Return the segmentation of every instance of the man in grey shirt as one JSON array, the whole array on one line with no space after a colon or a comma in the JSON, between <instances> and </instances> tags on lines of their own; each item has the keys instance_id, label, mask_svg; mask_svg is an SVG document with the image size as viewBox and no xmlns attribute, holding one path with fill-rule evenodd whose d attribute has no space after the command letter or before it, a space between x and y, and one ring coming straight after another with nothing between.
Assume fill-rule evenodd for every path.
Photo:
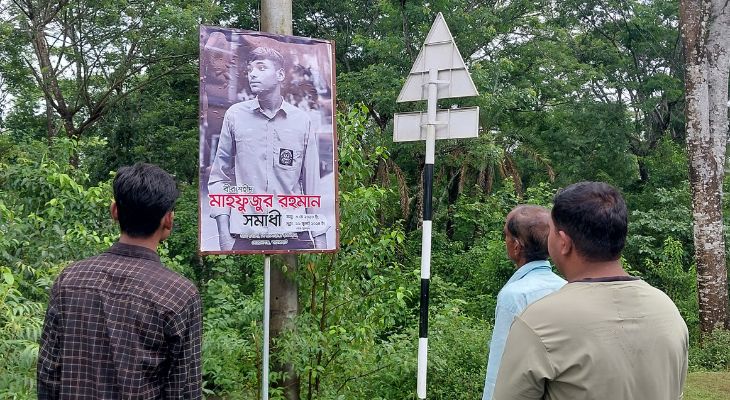
<instances>
[{"instance_id":1,"label":"man in grey shirt","mask_svg":"<svg viewBox=\"0 0 730 400\"><path fill-rule=\"evenodd\" d=\"M568 282L563 288L528 306L523 313L515 318L509 333L496 383L494 400L525 400L529 399L572 400L610 399L615 400L681 400L688 364L688 330L675 305L664 293L638 278L628 275L621 266L620 259L627 233L627 210L624 200L617 190L608 184L597 182L582 182L570 186L556 194L551 215L548 248L550 256Z\"/></svg>"},{"instance_id":2,"label":"man in grey shirt","mask_svg":"<svg viewBox=\"0 0 730 400\"><path fill-rule=\"evenodd\" d=\"M247 75L250 87L256 98L234 104L225 113L219 141L208 183L209 195L232 194L318 195L319 173L319 155L317 139L311 127L311 121L305 113L282 99L281 85L285 78L283 57L276 49L258 47L250 53ZM254 215L266 213L260 207L257 211L249 205L246 216L235 206L221 204L211 208L211 217L216 219L221 250L240 250L253 249L251 238L257 238L256 233L264 231L255 222ZM283 234L295 234L297 238L289 239L298 248L324 248L326 244L325 234L327 226L295 232L287 232L279 219L273 231ZM278 203L275 199L271 205L275 213L293 215L316 214L317 210L308 201L306 206L292 207L285 210L277 209ZM266 218L267 223L274 220Z\"/></svg>"}]
</instances>

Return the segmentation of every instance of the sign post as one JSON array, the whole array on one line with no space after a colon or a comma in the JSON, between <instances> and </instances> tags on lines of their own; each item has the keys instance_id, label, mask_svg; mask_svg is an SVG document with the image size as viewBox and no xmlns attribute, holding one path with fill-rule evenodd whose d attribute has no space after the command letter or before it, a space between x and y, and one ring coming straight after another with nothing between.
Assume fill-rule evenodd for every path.
<instances>
[{"instance_id":1,"label":"sign post","mask_svg":"<svg viewBox=\"0 0 730 400\"><path fill-rule=\"evenodd\" d=\"M292 328L291 322L298 312L298 285L284 272L297 270L297 254L337 252L339 245L339 218L337 192L336 86L335 82L334 43L328 40L291 36L291 0L263 0L261 8L261 32L200 25L200 59L199 254L264 254L264 308L261 395L264 400L269 396L270 338L276 338L284 331ZM286 378L278 383L287 399L298 398L299 380L290 361L273 367ZM270 262L272 253L275 257L273 269Z\"/></svg>"},{"instance_id":2,"label":"sign post","mask_svg":"<svg viewBox=\"0 0 730 400\"><path fill-rule=\"evenodd\" d=\"M262 386L262 398L268 400L269 378L269 331L270 309L271 260L269 255L264 255L264 298L263 335Z\"/></svg>"},{"instance_id":3,"label":"sign post","mask_svg":"<svg viewBox=\"0 0 730 400\"><path fill-rule=\"evenodd\" d=\"M423 208L419 334L417 387L418 399L426 399L427 354L428 350L428 313L432 225L432 194L436 139L452 139L478 136L479 107L437 111L437 101L441 98L465 97L478 95L470 75L441 13L439 13L434 22L396 102L427 100L427 111L425 115L421 112L396 114L394 121L394 142L426 140L426 148L423 184L424 189Z\"/></svg>"},{"instance_id":4,"label":"sign post","mask_svg":"<svg viewBox=\"0 0 730 400\"><path fill-rule=\"evenodd\" d=\"M260 5L261 31L285 35L292 35L292 0L262 0ZM271 266L271 258L269 254L264 254L264 305L263 328L262 386L262 400L269 400L269 358L270 324ZM292 285L278 285L274 290L277 296L298 299L298 285ZM292 265L288 266L295 271L297 267L297 257L292 257L284 260L289 260ZM276 274L283 273L277 268ZM299 310L293 310L295 314ZM277 282L282 281L277 278Z\"/></svg>"}]
</instances>

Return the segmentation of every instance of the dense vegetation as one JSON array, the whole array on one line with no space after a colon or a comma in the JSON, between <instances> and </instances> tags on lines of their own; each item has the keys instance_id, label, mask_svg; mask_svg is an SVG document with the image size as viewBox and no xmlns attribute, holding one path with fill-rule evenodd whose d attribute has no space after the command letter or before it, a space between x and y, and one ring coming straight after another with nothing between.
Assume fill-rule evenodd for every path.
<instances>
[{"instance_id":1,"label":"dense vegetation","mask_svg":"<svg viewBox=\"0 0 730 400\"><path fill-rule=\"evenodd\" d=\"M481 393L496 295L513 271L500 236L506 213L518 203L549 204L555 189L580 180L604 180L622 189L630 209L630 237L623 258L625 268L665 291L677 304L690 329L692 345L690 363L693 370L722 370L730 367L730 333L718 330L700 344L696 275L692 244L692 219L685 145L682 55L678 37L677 1L500 1L436 0L424 4L405 0L333 1L294 1L294 34L335 39L337 47L341 250L335 255L299 256L299 270L289 272L299 283L300 311L294 331L275 340L274 359L291 362L300 378L302 399L414 399L418 318L422 144L392 144L392 113L421 105L396 105L395 98L437 11L443 12L480 92L479 97L441 104L478 105L482 108L480 138L437 144L430 326L429 397L436 399L477 399ZM0 2L0 398L34 397L34 366L48 290L58 272L69 262L104 250L118 235L108 216L111 172L138 159L156 163L177 175L183 193L176 209L176 231L160 250L164 263L197 283L204 300L204 382L207 395L246 399L256 398L260 382L262 290L261 257L197 256L197 23L257 29L257 2L237 0L207 1L174 0L152 8L128 1L62 2L54 30L83 20L90 49L103 47L100 72L84 80L61 72L58 87L67 99L78 99L79 109L70 116L46 106L58 99L34 80L31 35L34 19L18 8L27 2ZM137 40L140 56L132 59L114 52ZM57 42L49 42L54 57L65 57ZM126 61L135 66L113 75Z\"/></svg>"}]
</instances>

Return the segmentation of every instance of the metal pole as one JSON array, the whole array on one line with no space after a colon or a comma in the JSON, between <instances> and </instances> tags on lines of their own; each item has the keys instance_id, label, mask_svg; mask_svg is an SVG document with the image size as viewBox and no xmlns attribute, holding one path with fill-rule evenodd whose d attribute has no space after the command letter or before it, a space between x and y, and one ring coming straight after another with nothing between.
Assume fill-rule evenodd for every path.
<instances>
[{"instance_id":1,"label":"metal pole","mask_svg":"<svg viewBox=\"0 0 730 400\"><path fill-rule=\"evenodd\" d=\"M262 395L262 400L268 400L269 378L269 340L270 298L271 276L271 260L269 255L265 255L264 262L264 300L263 323L263 348Z\"/></svg>"},{"instance_id":2,"label":"metal pole","mask_svg":"<svg viewBox=\"0 0 730 400\"><path fill-rule=\"evenodd\" d=\"M426 391L428 340L428 317L429 295L432 226L432 199L433 171L435 156L435 142L438 72L434 67L429 71L428 106L428 122L426 142L426 152L423 183L424 187L422 238L420 311L419 330L418 366L417 385L418 399L426 399Z\"/></svg>"}]
</instances>

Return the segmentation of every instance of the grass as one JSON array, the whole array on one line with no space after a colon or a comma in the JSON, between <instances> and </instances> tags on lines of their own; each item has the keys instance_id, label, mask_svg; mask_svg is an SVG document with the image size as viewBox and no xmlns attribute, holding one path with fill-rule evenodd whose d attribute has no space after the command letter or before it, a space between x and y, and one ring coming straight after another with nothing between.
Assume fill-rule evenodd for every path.
<instances>
[{"instance_id":1,"label":"grass","mask_svg":"<svg viewBox=\"0 0 730 400\"><path fill-rule=\"evenodd\" d=\"M726 400L730 399L730 371L722 372L693 372L688 374L687 380L684 393L684 400Z\"/></svg>"}]
</instances>

